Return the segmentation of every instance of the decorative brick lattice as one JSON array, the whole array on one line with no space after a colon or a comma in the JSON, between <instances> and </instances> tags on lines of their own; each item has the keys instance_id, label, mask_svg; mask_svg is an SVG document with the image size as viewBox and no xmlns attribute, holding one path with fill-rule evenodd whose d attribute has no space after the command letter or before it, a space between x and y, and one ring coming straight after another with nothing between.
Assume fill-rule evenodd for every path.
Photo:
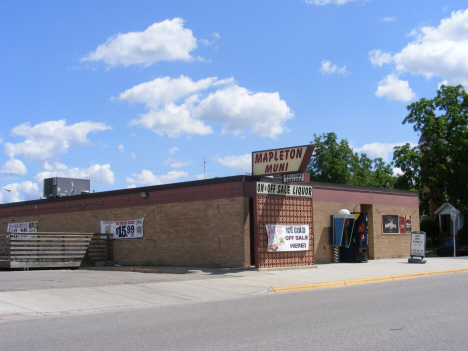
<instances>
[{"instance_id":1,"label":"decorative brick lattice","mask_svg":"<svg viewBox=\"0 0 468 351\"><path fill-rule=\"evenodd\" d=\"M289 197L270 195L257 195L256 200L257 212L258 238L258 248L259 255L258 268L313 265L314 263L314 247L313 216L312 199L300 197ZM268 242L266 230L266 224L300 225L309 224L309 251L272 252L267 252L267 246Z\"/></svg>"}]
</instances>

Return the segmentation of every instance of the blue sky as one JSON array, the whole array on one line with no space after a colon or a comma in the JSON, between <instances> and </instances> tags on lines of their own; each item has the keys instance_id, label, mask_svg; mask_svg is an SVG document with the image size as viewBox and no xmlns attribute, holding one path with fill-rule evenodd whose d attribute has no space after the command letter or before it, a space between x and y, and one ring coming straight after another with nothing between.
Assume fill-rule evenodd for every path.
<instances>
[{"instance_id":1,"label":"blue sky","mask_svg":"<svg viewBox=\"0 0 468 351\"><path fill-rule=\"evenodd\" d=\"M221 1L217 0L155 1L5 1L0 2L0 117L0 189L0 203L37 199L42 195L43 178L57 177L91 179L91 190L102 191L244 174L251 171L250 152L309 144L315 134L335 132L340 139L347 139L355 151L391 161L393 146L409 142L415 144L419 138L410 125L402 125L409 104L421 98L432 98L441 83L453 85L468 83L468 13L466 0L309 0Z\"/></svg>"}]
</instances>

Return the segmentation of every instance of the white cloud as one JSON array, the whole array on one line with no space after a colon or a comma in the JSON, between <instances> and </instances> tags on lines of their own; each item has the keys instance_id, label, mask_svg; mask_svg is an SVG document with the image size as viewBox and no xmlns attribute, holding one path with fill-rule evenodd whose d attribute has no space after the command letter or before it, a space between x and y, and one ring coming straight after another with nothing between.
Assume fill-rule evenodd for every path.
<instances>
[{"instance_id":1,"label":"white cloud","mask_svg":"<svg viewBox=\"0 0 468 351\"><path fill-rule=\"evenodd\" d=\"M394 167L393 170L393 175L396 176L402 175L404 174L400 168L396 167Z\"/></svg>"},{"instance_id":2,"label":"white cloud","mask_svg":"<svg viewBox=\"0 0 468 351\"><path fill-rule=\"evenodd\" d=\"M65 164L58 162L54 162L51 164L47 162L46 161L43 165L44 170L51 172L56 171L64 171L68 170L68 166L65 165Z\"/></svg>"},{"instance_id":3,"label":"white cloud","mask_svg":"<svg viewBox=\"0 0 468 351\"><path fill-rule=\"evenodd\" d=\"M193 161L184 161L176 159L171 158L164 160L164 165L168 165L172 168L180 168L189 165L193 163Z\"/></svg>"},{"instance_id":4,"label":"white cloud","mask_svg":"<svg viewBox=\"0 0 468 351\"><path fill-rule=\"evenodd\" d=\"M50 163L46 162L43 164L45 171L38 173L34 178L34 182L28 181L17 183L9 184L2 188L5 188L11 190L10 192L0 191L0 203L13 202L38 199L43 195L42 190L44 179L55 177L59 177L83 179L87 179L91 180L91 184L107 184L112 185L114 182L114 174L110 169L110 165L108 164L103 165L95 164L86 169L78 168L69 168L63 164L58 162Z\"/></svg>"},{"instance_id":5,"label":"white cloud","mask_svg":"<svg viewBox=\"0 0 468 351\"><path fill-rule=\"evenodd\" d=\"M138 125L151 130L160 135L166 134L170 137L176 137L184 133L188 134L205 135L213 133L212 126L207 123L223 125L222 133L240 134L247 130L252 134L264 137L277 138L278 135L288 131L284 123L294 116L285 102L281 100L278 93L254 93L236 85L232 78L219 80L215 77L207 78L194 82L188 77L182 76L178 78L158 78L152 81L138 85L120 94L119 99L134 103L144 103L149 111L138 118L131 121L129 125Z\"/></svg>"},{"instance_id":6,"label":"white cloud","mask_svg":"<svg viewBox=\"0 0 468 351\"><path fill-rule=\"evenodd\" d=\"M375 143L367 144L361 147L353 148L353 152L365 153L368 157L372 159L380 157L387 162L392 161L393 157L394 147L404 145L406 144L406 142L394 143L382 143L379 142ZM410 143L411 147L417 146L417 144Z\"/></svg>"},{"instance_id":7,"label":"white cloud","mask_svg":"<svg viewBox=\"0 0 468 351\"><path fill-rule=\"evenodd\" d=\"M184 161L170 157L164 160L164 165L168 165L172 168L180 168L189 165L193 163L193 161ZM174 147L168 150L168 151L170 155L172 155L176 153L179 150L178 147Z\"/></svg>"},{"instance_id":8,"label":"white cloud","mask_svg":"<svg viewBox=\"0 0 468 351\"><path fill-rule=\"evenodd\" d=\"M206 125L201 121L195 120L191 115L189 108L185 105L178 106L174 104L168 104L163 109L151 110L146 114L142 115L139 119L130 120L130 125L139 125L144 128L149 129L161 136L165 134L172 138L177 137L184 133L187 134L205 135L213 133L212 127Z\"/></svg>"},{"instance_id":9,"label":"white cloud","mask_svg":"<svg viewBox=\"0 0 468 351\"><path fill-rule=\"evenodd\" d=\"M40 173L35 176L35 182L42 183L44 179L55 177L75 178L80 179L87 179L91 180L91 183L106 184L112 185L115 181L114 177L114 173L110 169L110 165L108 164L101 165L97 164L92 165L88 168L68 168L64 165L59 163L58 165L57 163L58 169L53 170L53 165L48 164L46 171Z\"/></svg>"},{"instance_id":10,"label":"white cloud","mask_svg":"<svg viewBox=\"0 0 468 351\"><path fill-rule=\"evenodd\" d=\"M60 154L64 153L71 147L78 147L90 144L90 142L87 138L88 133L108 130L112 128L102 123L94 122L82 122L67 126L65 120L60 120L56 121L50 121L37 124L31 127L30 123L22 124L12 129L11 134L14 136L21 136L26 139L24 142L15 144L9 142L5 143L5 151L11 159L18 155L23 155L28 160L34 160L40 162L51 160L58 158Z\"/></svg>"},{"instance_id":11,"label":"white cloud","mask_svg":"<svg viewBox=\"0 0 468 351\"><path fill-rule=\"evenodd\" d=\"M13 159L8 161L4 164L0 170L0 173L8 175L24 175L27 173L27 169L23 162L19 160L15 159Z\"/></svg>"},{"instance_id":12,"label":"white cloud","mask_svg":"<svg viewBox=\"0 0 468 351\"><path fill-rule=\"evenodd\" d=\"M143 186L148 185L157 185L177 182L180 178L184 178L188 177L188 173L181 171L171 171L166 174L162 175L154 175L151 171L147 170L143 170L140 174L132 174L132 176L126 178L126 183L136 183Z\"/></svg>"},{"instance_id":13,"label":"white cloud","mask_svg":"<svg viewBox=\"0 0 468 351\"><path fill-rule=\"evenodd\" d=\"M212 35L214 39L211 41L207 39L200 39L200 43L201 43L206 46L213 45L220 37L219 33L214 32Z\"/></svg>"},{"instance_id":14,"label":"white cloud","mask_svg":"<svg viewBox=\"0 0 468 351\"><path fill-rule=\"evenodd\" d=\"M389 54L385 53L382 54L380 50L374 50L370 52L372 64L380 66L385 63L393 62L396 66L397 72L408 72L414 75L422 75L428 79L434 77L440 77L446 84L453 85L462 84L468 86L468 38L468 9L453 12L449 18L443 19L438 27L422 27L414 30L407 36L415 39L390 59Z\"/></svg>"},{"instance_id":15,"label":"white cloud","mask_svg":"<svg viewBox=\"0 0 468 351\"><path fill-rule=\"evenodd\" d=\"M292 114L285 101L281 100L278 93L253 93L242 87L236 85L232 85L222 89L220 89L203 99L195 109L193 114L195 118L213 123L222 123L223 127L222 134L229 133L235 135L239 135L246 129L250 129L251 133L257 136L275 138L288 130L284 125L285 121L292 118Z\"/></svg>"},{"instance_id":16,"label":"white cloud","mask_svg":"<svg viewBox=\"0 0 468 351\"><path fill-rule=\"evenodd\" d=\"M0 191L0 203L6 203L15 202L38 199L42 196L42 192L39 187L37 183L34 183L30 181L25 181L25 182L9 184L4 187L4 189L9 189L11 192Z\"/></svg>"},{"instance_id":17,"label":"white cloud","mask_svg":"<svg viewBox=\"0 0 468 351\"><path fill-rule=\"evenodd\" d=\"M339 67L336 65L327 60L322 60L321 65L320 72L322 72L322 74L342 74L344 75L351 72L346 71L346 65L342 67Z\"/></svg>"},{"instance_id":18,"label":"white cloud","mask_svg":"<svg viewBox=\"0 0 468 351\"><path fill-rule=\"evenodd\" d=\"M305 3L309 4L318 5L324 5L331 4L342 5L352 1L355 1L353 0L305 0Z\"/></svg>"},{"instance_id":19,"label":"white cloud","mask_svg":"<svg viewBox=\"0 0 468 351\"><path fill-rule=\"evenodd\" d=\"M387 22L394 22L396 20L395 17L391 17L390 16L383 18L382 21Z\"/></svg>"},{"instance_id":20,"label":"white cloud","mask_svg":"<svg viewBox=\"0 0 468 351\"><path fill-rule=\"evenodd\" d=\"M117 148L118 148L118 149L122 154L124 151L124 147L121 143Z\"/></svg>"},{"instance_id":21,"label":"white cloud","mask_svg":"<svg viewBox=\"0 0 468 351\"><path fill-rule=\"evenodd\" d=\"M182 75L178 78L163 77L157 78L152 81L140 84L132 88L127 90L119 95L118 99L126 101L130 103L145 103L149 109L156 109L162 106L177 102L181 99L187 96L209 88L212 86L220 85L229 83L233 83L233 79L219 80L215 77L207 78L194 82L188 77Z\"/></svg>"},{"instance_id":22,"label":"white cloud","mask_svg":"<svg viewBox=\"0 0 468 351\"><path fill-rule=\"evenodd\" d=\"M393 59L391 53L384 53L380 50L372 50L369 54L371 62L374 66L378 66L380 67L384 64L388 64L393 62Z\"/></svg>"},{"instance_id":23,"label":"white cloud","mask_svg":"<svg viewBox=\"0 0 468 351\"><path fill-rule=\"evenodd\" d=\"M131 154L130 152L130 156L132 159L136 159L136 155L133 151Z\"/></svg>"},{"instance_id":24,"label":"white cloud","mask_svg":"<svg viewBox=\"0 0 468 351\"><path fill-rule=\"evenodd\" d=\"M416 94L412 91L409 85L408 81L404 81L399 79L395 74L390 74L384 79L378 83L378 87L375 95L378 97L384 97L389 101L393 100L407 102L415 98L416 98Z\"/></svg>"},{"instance_id":25,"label":"white cloud","mask_svg":"<svg viewBox=\"0 0 468 351\"><path fill-rule=\"evenodd\" d=\"M166 20L162 22L155 23L142 32L131 32L124 34L119 34L108 39L105 44L99 45L96 50L81 60L84 61L103 61L110 67L121 65L127 66L135 64L141 64L147 66L151 65L159 61L177 61L175 60L190 61L194 59L190 54L197 46L197 40L193 35L191 30L184 28L184 20L180 18L175 18L172 20Z\"/></svg>"},{"instance_id":26,"label":"white cloud","mask_svg":"<svg viewBox=\"0 0 468 351\"><path fill-rule=\"evenodd\" d=\"M397 70L405 72L409 72L414 75L422 74L427 78L435 76L441 77L449 82L449 84L468 84L468 10L461 10L452 13L450 18L443 19L438 27L424 27L420 28L420 34L415 41L411 42L399 53L394 56Z\"/></svg>"},{"instance_id":27,"label":"white cloud","mask_svg":"<svg viewBox=\"0 0 468 351\"><path fill-rule=\"evenodd\" d=\"M215 161L225 166L236 169L240 174L248 173L252 173L252 155L251 153L239 156L229 156L223 157L215 156Z\"/></svg>"}]
</instances>

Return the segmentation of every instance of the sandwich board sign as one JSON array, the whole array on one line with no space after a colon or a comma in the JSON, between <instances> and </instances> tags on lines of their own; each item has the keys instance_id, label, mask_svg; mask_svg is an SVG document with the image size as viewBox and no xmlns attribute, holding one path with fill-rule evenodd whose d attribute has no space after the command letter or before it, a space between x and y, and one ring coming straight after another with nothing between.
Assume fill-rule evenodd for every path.
<instances>
[{"instance_id":1,"label":"sandwich board sign","mask_svg":"<svg viewBox=\"0 0 468 351\"><path fill-rule=\"evenodd\" d=\"M424 232L412 232L411 234L411 238L410 255L412 259L414 256L423 258L425 257L426 241L426 233Z\"/></svg>"}]
</instances>

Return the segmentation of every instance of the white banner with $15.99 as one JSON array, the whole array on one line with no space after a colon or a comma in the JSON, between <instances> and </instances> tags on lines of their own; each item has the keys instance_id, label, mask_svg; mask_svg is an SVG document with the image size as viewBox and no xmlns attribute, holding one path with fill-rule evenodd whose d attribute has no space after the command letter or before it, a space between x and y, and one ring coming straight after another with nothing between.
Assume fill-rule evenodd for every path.
<instances>
[{"instance_id":1,"label":"white banner with $15.99","mask_svg":"<svg viewBox=\"0 0 468 351\"><path fill-rule=\"evenodd\" d=\"M144 218L140 219L120 221L101 221L101 233L112 234L114 239L136 239L143 238L143 224Z\"/></svg>"}]
</instances>

